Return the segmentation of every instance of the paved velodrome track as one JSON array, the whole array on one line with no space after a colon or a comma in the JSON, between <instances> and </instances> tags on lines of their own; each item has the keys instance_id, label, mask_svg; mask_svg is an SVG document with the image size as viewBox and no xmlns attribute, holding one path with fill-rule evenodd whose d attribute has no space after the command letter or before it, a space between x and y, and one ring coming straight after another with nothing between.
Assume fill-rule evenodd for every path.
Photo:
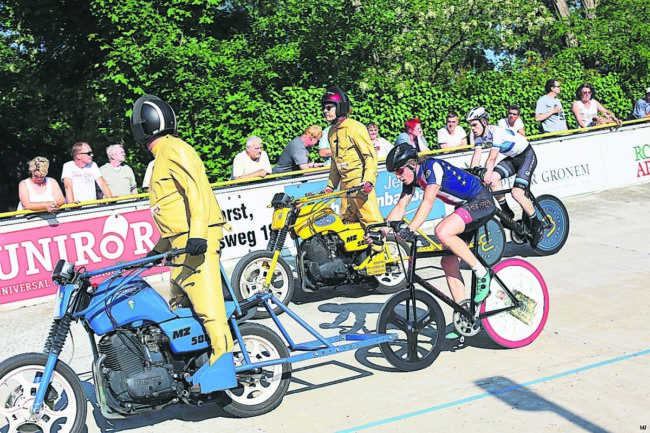
<instances>
[{"instance_id":1,"label":"paved velodrome track","mask_svg":"<svg viewBox=\"0 0 650 433\"><path fill-rule=\"evenodd\" d=\"M281 406L271 413L252 419L229 419L213 405L197 407L178 406L148 415L108 423L94 406L87 338L78 325L73 325L74 343L68 339L63 357L79 372L89 396L88 432L149 432L164 433L199 432L260 433L301 432L432 432L436 431L523 432L643 432L650 423L650 255L648 220L649 184L565 199L571 218L571 235L562 252L552 257L536 257L528 250L508 245L507 255L520 255L531 261L543 274L550 290L550 315L544 331L531 346L514 350L501 350L480 335L468 341L465 347L447 347L431 367L414 373L395 372L374 348L294 365L293 383ZM294 309L327 336L343 331L365 332L374 330L378 312L386 296L363 296L359 288L344 288L337 292L300 295L301 304ZM48 302L0 312L0 359L23 351L40 351L49 326L51 307Z\"/></svg>"}]
</instances>

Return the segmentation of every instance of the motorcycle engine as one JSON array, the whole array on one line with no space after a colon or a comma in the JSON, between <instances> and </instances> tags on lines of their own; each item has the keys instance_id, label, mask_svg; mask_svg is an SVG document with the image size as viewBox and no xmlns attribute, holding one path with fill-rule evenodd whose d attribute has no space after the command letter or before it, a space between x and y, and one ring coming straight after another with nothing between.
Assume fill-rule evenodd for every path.
<instances>
[{"instance_id":1,"label":"motorcycle engine","mask_svg":"<svg viewBox=\"0 0 650 433\"><path fill-rule=\"evenodd\" d=\"M303 242L301 248L303 252L303 262L307 279L315 286L327 286L340 284L346 281L349 277L348 267L346 265L346 257L343 253L340 243L340 239L336 236L332 235L317 235Z\"/></svg>"},{"instance_id":2,"label":"motorcycle engine","mask_svg":"<svg viewBox=\"0 0 650 433\"><path fill-rule=\"evenodd\" d=\"M173 366L166 361L161 351L160 343L166 338L158 328L152 327L145 327L130 331L120 330L103 336L98 344L99 352L105 355L102 371L111 390L116 399L121 402L131 402L148 404L166 401L177 396L176 384L173 378Z\"/></svg>"}]
</instances>

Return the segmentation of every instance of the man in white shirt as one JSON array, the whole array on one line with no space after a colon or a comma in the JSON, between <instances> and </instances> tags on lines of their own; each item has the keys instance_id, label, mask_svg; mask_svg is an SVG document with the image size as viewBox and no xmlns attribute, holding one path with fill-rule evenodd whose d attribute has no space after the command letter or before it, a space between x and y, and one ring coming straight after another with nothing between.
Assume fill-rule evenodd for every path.
<instances>
[{"instance_id":1,"label":"man in white shirt","mask_svg":"<svg viewBox=\"0 0 650 433\"><path fill-rule=\"evenodd\" d=\"M96 200L97 198L95 183L99 186L103 194L104 198L112 198L113 196L96 163L93 162L93 153L91 148L88 143L82 142L78 142L73 145L72 152L72 161L66 162L63 166L61 178L64 185L66 200L67 203L76 203Z\"/></svg>"},{"instance_id":2,"label":"man in white shirt","mask_svg":"<svg viewBox=\"0 0 650 433\"><path fill-rule=\"evenodd\" d=\"M391 143L387 140L379 135L378 125L374 122L371 122L366 125L369 135L377 154L377 159L384 159L387 157L388 153L393 147Z\"/></svg>"},{"instance_id":3,"label":"man in white shirt","mask_svg":"<svg viewBox=\"0 0 650 433\"><path fill-rule=\"evenodd\" d=\"M240 179L256 177L264 177L272 172L272 170L267 153L263 151L262 139L256 136L252 136L247 139L245 150L237 154L233 162L232 179Z\"/></svg>"},{"instance_id":4,"label":"man in white shirt","mask_svg":"<svg viewBox=\"0 0 650 433\"><path fill-rule=\"evenodd\" d=\"M446 126L438 131L438 144L441 149L458 147L467 145L467 135L463 128L459 126L459 116L455 111L451 111L447 114L446 121Z\"/></svg>"},{"instance_id":5,"label":"man in white shirt","mask_svg":"<svg viewBox=\"0 0 650 433\"><path fill-rule=\"evenodd\" d=\"M508 107L508 113L507 117L499 120L498 126L503 128L507 130L510 130L523 136L526 136L524 124L520 117L520 106L513 104Z\"/></svg>"}]
</instances>

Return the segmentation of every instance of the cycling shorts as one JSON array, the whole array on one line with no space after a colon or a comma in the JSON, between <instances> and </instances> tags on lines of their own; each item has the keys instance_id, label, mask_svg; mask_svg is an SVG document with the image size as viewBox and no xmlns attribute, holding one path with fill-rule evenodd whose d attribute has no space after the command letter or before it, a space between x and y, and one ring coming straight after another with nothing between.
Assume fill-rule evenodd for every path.
<instances>
[{"instance_id":1,"label":"cycling shorts","mask_svg":"<svg viewBox=\"0 0 650 433\"><path fill-rule=\"evenodd\" d=\"M536 155L531 145L529 145L523 152L513 157L506 157L501 161L497 165L494 169L501 177L503 179L516 175L515 181L513 186L525 190L529 188L532 175L536 167L537 163Z\"/></svg>"},{"instance_id":2,"label":"cycling shorts","mask_svg":"<svg viewBox=\"0 0 650 433\"><path fill-rule=\"evenodd\" d=\"M456 208L454 212L462 218L465 223L465 229L463 233L459 234L460 238L467 242L471 240L474 231L487 223L495 215L495 203L492 194L485 186L473 199Z\"/></svg>"}]
</instances>

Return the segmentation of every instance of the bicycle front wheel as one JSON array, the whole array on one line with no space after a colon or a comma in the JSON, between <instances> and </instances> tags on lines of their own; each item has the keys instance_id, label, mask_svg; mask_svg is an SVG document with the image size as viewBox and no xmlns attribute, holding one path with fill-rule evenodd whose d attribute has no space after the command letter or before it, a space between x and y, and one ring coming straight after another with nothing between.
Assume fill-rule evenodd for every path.
<instances>
[{"instance_id":1,"label":"bicycle front wheel","mask_svg":"<svg viewBox=\"0 0 650 433\"><path fill-rule=\"evenodd\" d=\"M429 294L419 290L415 290L415 300L412 299L410 290L404 290L393 295L384 305L380 311L377 328L378 334L396 333L398 339L380 344L380 350L391 365L403 371L413 371L425 368L432 364L438 356L443 346L445 335L446 324L443 312L436 300Z\"/></svg>"},{"instance_id":2,"label":"bicycle front wheel","mask_svg":"<svg viewBox=\"0 0 650 433\"><path fill-rule=\"evenodd\" d=\"M482 319L482 326L490 338L496 343L507 348L515 348L525 346L531 343L539 336L545 325L549 311L549 298L547 286L539 271L532 264L520 259L508 259L501 262L494 267L495 274L492 278L490 288L490 294L481 305L480 314L512 306L513 302L503 288L502 282L522 305L518 308L497 314Z\"/></svg>"}]
</instances>

